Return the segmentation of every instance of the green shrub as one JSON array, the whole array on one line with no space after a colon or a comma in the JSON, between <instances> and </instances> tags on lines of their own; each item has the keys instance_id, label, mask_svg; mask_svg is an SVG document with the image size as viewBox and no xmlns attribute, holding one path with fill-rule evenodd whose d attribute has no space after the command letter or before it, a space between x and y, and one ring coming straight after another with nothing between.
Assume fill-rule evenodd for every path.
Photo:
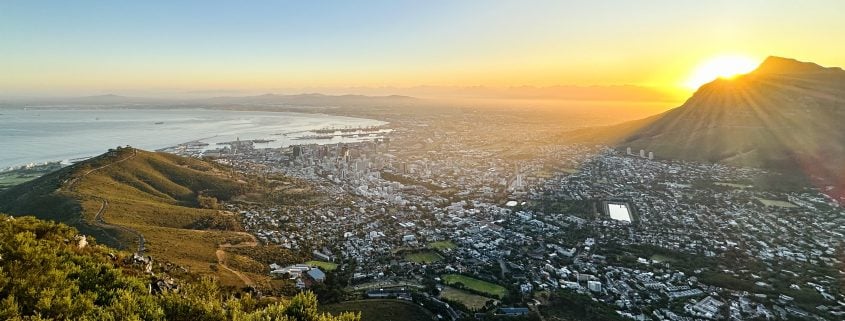
<instances>
[{"instance_id":1,"label":"green shrub","mask_svg":"<svg viewBox=\"0 0 845 321\"><path fill-rule=\"evenodd\" d=\"M121 253L115 258L113 254L118 252L90 241L88 245L80 248L76 239L78 231L63 224L37 220L31 217L14 218L0 214L0 302L0 319L7 320L283 320L310 321L357 321L361 316L347 313L335 316L318 312L316 296L312 293L301 293L290 299L261 303L247 294L236 297L222 292L216 282L208 278L182 284L179 292L150 293L151 276L142 273L131 265L122 265Z\"/></svg>"}]
</instances>

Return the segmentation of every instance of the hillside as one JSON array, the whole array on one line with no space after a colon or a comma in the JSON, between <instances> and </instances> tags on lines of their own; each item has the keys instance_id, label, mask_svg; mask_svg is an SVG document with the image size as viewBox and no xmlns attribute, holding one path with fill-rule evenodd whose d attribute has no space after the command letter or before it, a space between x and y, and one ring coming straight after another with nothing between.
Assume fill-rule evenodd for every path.
<instances>
[{"instance_id":1,"label":"hillside","mask_svg":"<svg viewBox=\"0 0 845 321\"><path fill-rule=\"evenodd\" d=\"M243 177L234 176L229 169L205 161L127 148L122 148L68 167L0 193L0 210L17 215L32 215L69 224L111 246L141 251L159 260L175 263L196 273L214 275L225 285L240 286L268 282L265 275L235 271L224 265L229 255L223 247L224 243L258 246L251 235L241 232L239 224L234 215L215 209L218 200L225 201L256 188L254 184L245 182ZM261 264L238 255L252 266Z\"/></svg>"},{"instance_id":2,"label":"hillside","mask_svg":"<svg viewBox=\"0 0 845 321\"><path fill-rule=\"evenodd\" d=\"M658 158L695 160L774 169L788 174L796 173L815 183L829 194L841 200L845 195L845 132L840 128L845 118L845 71L839 68L825 68L815 64L777 57L769 57L754 72L732 79L719 79L703 86L681 106L650 118L607 127L580 130L564 134L564 139L572 141L588 141L612 144L620 148L651 151Z\"/></svg>"},{"instance_id":3,"label":"hillside","mask_svg":"<svg viewBox=\"0 0 845 321\"><path fill-rule=\"evenodd\" d=\"M259 299L247 294L226 294L213 280L205 279L194 281L189 278L176 279L160 267L154 267L152 273L144 272L144 264L137 264L129 253L120 252L79 237L78 231L63 224L43 221L30 217L16 218L0 214L0 311L0 319L5 320L244 320L352 321L361 319L358 315L350 313L331 315L319 312L315 294L301 293L289 299L277 300Z\"/></svg>"}]
</instances>

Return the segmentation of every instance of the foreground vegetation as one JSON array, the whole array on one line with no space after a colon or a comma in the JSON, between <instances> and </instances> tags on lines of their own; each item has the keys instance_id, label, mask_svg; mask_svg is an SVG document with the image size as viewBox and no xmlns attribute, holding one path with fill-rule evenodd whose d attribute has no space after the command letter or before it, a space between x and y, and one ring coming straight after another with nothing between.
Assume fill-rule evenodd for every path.
<instances>
[{"instance_id":1,"label":"foreground vegetation","mask_svg":"<svg viewBox=\"0 0 845 321\"><path fill-rule=\"evenodd\" d=\"M345 313L335 316L318 311L316 295L309 293L301 293L289 299L274 300L257 298L247 294L226 294L213 280L206 278L191 282L189 277L179 283L179 292L160 290L151 286L151 282L164 276L160 271L153 277L131 263L126 254L92 242L82 242L77 230L62 224L43 221L30 217L14 218L0 214L0 304L0 319L7 320L252 320L353 321L361 319L356 313Z\"/></svg>"}]
</instances>

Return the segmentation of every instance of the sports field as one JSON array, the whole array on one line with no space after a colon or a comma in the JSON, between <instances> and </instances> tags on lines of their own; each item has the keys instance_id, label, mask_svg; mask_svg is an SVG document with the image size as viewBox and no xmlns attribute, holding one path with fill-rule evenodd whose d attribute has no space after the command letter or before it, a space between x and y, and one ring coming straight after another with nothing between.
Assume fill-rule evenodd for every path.
<instances>
[{"instance_id":1,"label":"sports field","mask_svg":"<svg viewBox=\"0 0 845 321\"><path fill-rule=\"evenodd\" d=\"M457 274L447 274L442 277L443 282L447 285L454 285L459 283L463 285L463 287L501 299L507 294L507 289L497 284L491 283L466 276Z\"/></svg>"},{"instance_id":2,"label":"sports field","mask_svg":"<svg viewBox=\"0 0 845 321\"><path fill-rule=\"evenodd\" d=\"M440 250L446 250L453 249L457 248L457 245L450 241L437 241L439 242L434 242L429 244L429 248Z\"/></svg>"},{"instance_id":3,"label":"sports field","mask_svg":"<svg viewBox=\"0 0 845 321\"><path fill-rule=\"evenodd\" d=\"M337 264L335 263L323 261L313 260L311 261L307 261L306 264L310 266L315 266L325 271L332 271L336 269L337 268Z\"/></svg>"}]
</instances>

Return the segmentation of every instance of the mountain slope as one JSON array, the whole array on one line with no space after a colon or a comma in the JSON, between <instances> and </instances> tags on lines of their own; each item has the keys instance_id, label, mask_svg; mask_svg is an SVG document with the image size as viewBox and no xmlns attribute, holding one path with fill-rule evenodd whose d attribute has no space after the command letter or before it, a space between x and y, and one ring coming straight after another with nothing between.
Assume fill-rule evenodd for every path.
<instances>
[{"instance_id":1,"label":"mountain slope","mask_svg":"<svg viewBox=\"0 0 845 321\"><path fill-rule=\"evenodd\" d=\"M109 245L142 250L159 260L172 262L199 273L216 275L225 285L241 285L248 282L240 275L216 264L222 264L218 251L221 244L255 241L251 236L242 232L234 216L212 208L217 199L227 200L248 190L250 185L231 173L227 168L200 160L127 148L122 148L68 167L0 193L0 211L18 215L32 215L69 224ZM262 274L254 278L265 278Z\"/></svg>"},{"instance_id":2,"label":"mountain slope","mask_svg":"<svg viewBox=\"0 0 845 321\"><path fill-rule=\"evenodd\" d=\"M207 280L191 281L189 277L172 282L174 277L160 267L153 268L155 273L145 273L143 264L134 264L131 254L119 252L79 237L77 231L66 225L38 220L31 217L15 218L0 214L0 309L0 319L5 320L246 320L352 321L360 319L359 315L349 313L333 315L317 312L316 296L311 293L301 293L291 298L277 301L259 300L247 294L237 295L225 294L216 283Z\"/></svg>"},{"instance_id":3,"label":"mountain slope","mask_svg":"<svg viewBox=\"0 0 845 321\"><path fill-rule=\"evenodd\" d=\"M654 152L655 157L716 162L773 169L788 173L798 172L827 189L832 186L828 194L841 199L845 185L845 131L841 128L845 117L845 71L839 68L825 68L817 65L779 57L769 57L754 72L732 79L719 79L703 86L681 106L651 118L598 129L590 129L567 133L566 137L573 140L609 142L621 148L629 147Z\"/></svg>"}]
</instances>

